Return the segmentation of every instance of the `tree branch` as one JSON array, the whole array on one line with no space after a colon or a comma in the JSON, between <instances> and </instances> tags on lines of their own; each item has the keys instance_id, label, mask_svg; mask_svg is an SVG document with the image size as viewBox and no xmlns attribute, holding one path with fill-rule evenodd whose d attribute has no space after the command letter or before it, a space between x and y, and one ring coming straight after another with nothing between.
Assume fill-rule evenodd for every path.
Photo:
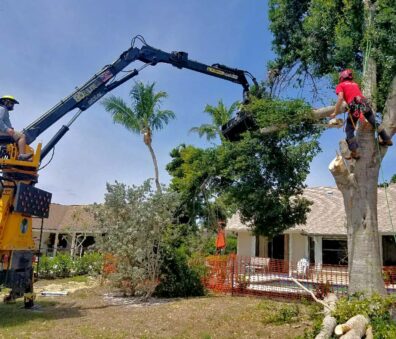
<instances>
[{"instance_id":1,"label":"tree branch","mask_svg":"<svg viewBox=\"0 0 396 339\"><path fill-rule=\"evenodd\" d=\"M381 127L384 127L387 133L392 137L396 132L396 75L393 79L387 99L385 104L384 113L384 119L382 124Z\"/></svg>"},{"instance_id":2,"label":"tree branch","mask_svg":"<svg viewBox=\"0 0 396 339\"><path fill-rule=\"evenodd\" d=\"M336 106L327 106L321 108L315 109L312 111L313 115L314 120L320 120L330 116L334 111L335 107ZM277 131L283 128L285 128L289 125L283 124L281 125L277 125L261 128L260 131L261 134L269 134ZM327 127L330 128L334 127L334 125L328 124ZM343 110L344 110L346 106L344 102L342 109Z\"/></svg>"}]
</instances>

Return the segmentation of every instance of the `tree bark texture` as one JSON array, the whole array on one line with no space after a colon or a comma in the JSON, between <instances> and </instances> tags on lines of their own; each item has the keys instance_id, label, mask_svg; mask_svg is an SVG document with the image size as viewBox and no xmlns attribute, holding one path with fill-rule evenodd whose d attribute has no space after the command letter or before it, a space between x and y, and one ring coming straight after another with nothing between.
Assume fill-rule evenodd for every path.
<instances>
[{"instance_id":1,"label":"tree bark texture","mask_svg":"<svg viewBox=\"0 0 396 339\"><path fill-rule=\"evenodd\" d=\"M155 181L156 187L158 192L161 192L161 188L159 180L159 173L157 161L154 151L152 147L152 134L150 129L148 128L143 132L144 138L144 142L148 148L149 150L153 161L155 173Z\"/></svg>"},{"instance_id":2,"label":"tree bark texture","mask_svg":"<svg viewBox=\"0 0 396 339\"><path fill-rule=\"evenodd\" d=\"M347 171L334 167L330 169L343 196L347 222L348 251L349 273L349 294L361 291L369 295L376 293L386 294L382 274L382 264L380 254L377 213L377 187L380 162L380 156L378 152L378 147L372 129L365 123L360 126L357 132L357 138L361 157L358 161L352 160L347 165Z\"/></svg>"},{"instance_id":3,"label":"tree bark texture","mask_svg":"<svg viewBox=\"0 0 396 339\"><path fill-rule=\"evenodd\" d=\"M155 181L156 187L158 192L161 192L161 188L159 180L159 173L157 161L154 151L152 147L151 143L146 146L149 148L150 154L151 154L154 165L155 175Z\"/></svg>"},{"instance_id":4,"label":"tree bark texture","mask_svg":"<svg viewBox=\"0 0 396 339\"><path fill-rule=\"evenodd\" d=\"M343 196L347 221L349 286L348 293L362 292L369 296L375 293L386 294L382 273L382 261L380 253L380 239L378 231L377 202L378 176L382 158L386 152L386 148L379 147L372 127L366 122L357 127L356 136L359 147L358 150L361 157L358 161L352 160L348 162L348 172L340 175L339 171L330 169ZM367 56L365 72L363 76L363 94L367 97L373 99L376 86L376 64L369 54ZM396 79L395 77L387 100L383 126L388 133L393 136L395 129L396 116L395 111L395 95ZM364 1L368 20L372 20L374 7L371 1ZM372 99L372 106L375 110L376 106ZM366 22L366 26L370 26L371 22Z\"/></svg>"},{"instance_id":5,"label":"tree bark texture","mask_svg":"<svg viewBox=\"0 0 396 339\"><path fill-rule=\"evenodd\" d=\"M380 252L377 211L377 190L380 162L386 153L387 148L383 147L378 148L377 140L375 138L374 131L368 123L362 123L358 128L356 135L361 157L358 161L345 161L341 156L337 156L332 162L329 167L337 185L343 196L347 222L347 227L349 267L349 294L361 291L368 295L375 293L385 294L385 288L382 275L382 263ZM386 102L383 117L383 122L379 128L384 128L388 135L392 137L396 132L396 75L392 82ZM314 117L318 120L329 116L334 110L334 105L313 110ZM369 59L367 69L367 78L364 82L376 81L372 70L376 68ZM273 126L259 130L265 134L279 130L283 126ZM367 84L363 93L372 98L371 90L376 86ZM345 155L345 139L341 143L341 153Z\"/></svg>"}]
</instances>

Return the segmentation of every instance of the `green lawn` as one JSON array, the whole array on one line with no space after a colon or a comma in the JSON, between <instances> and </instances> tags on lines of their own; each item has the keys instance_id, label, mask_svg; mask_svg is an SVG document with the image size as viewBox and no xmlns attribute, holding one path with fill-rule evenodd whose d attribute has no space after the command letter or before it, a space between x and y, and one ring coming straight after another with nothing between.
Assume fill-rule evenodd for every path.
<instances>
[{"instance_id":1,"label":"green lawn","mask_svg":"<svg viewBox=\"0 0 396 339\"><path fill-rule=\"evenodd\" d=\"M11 305L0 304L0 338L74 338L107 338L111 339L124 338L248 338L293 338L304 333L305 329L311 328L313 315L321 308L316 305L301 303L288 303L264 299L244 297L214 296L186 299L160 300L154 299L147 303L142 303L130 298L115 298L108 295L110 289L98 286L82 289L63 297L38 297L36 303L37 309L25 311L21 300ZM70 284L70 279L59 281L49 281L48 284Z\"/></svg>"}]
</instances>

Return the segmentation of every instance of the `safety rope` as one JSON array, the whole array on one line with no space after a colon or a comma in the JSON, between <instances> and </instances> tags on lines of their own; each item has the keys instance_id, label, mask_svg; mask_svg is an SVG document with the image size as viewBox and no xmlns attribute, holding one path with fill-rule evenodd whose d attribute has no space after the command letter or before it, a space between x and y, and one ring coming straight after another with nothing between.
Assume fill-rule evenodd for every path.
<instances>
[{"instance_id":1,"label":"safety rope","mask_svg":"<svg viewBox=\"0 0 396 339\"><path fill-rule=\"evenodd\" d=\"M372 42L371 44L371 40L368 36L366 43L366 47L364 55L363 72L363 74L365 74L367 70L368 62L371 52ZM372 13L370 12L369 14L367 31L369 35L371 33L370 31L372 24Z\"/></svg>"}]
</instances>

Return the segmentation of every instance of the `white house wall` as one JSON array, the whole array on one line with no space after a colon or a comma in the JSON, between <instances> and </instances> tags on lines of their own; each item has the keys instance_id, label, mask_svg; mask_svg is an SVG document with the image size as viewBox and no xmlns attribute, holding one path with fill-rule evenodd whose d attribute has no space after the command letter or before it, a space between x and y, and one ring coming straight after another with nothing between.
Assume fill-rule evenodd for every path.
<instances>
[{"instance_id":1,"label":"white house wall","mask_svg":"<svg viewBox=\"0 0 396 339\"><path fill-rule=\"evenodd\" d=\"M240 256L255 256L256 237L252 236L250 232L238 232L237 250L237 254Z\"/></svg>"},{"instance_id":2,"label":"white house wall","mask_svg":"<svg viewBox=\"0 0 396 339\"><path fill-rule=\"evenodd\" d=\"M293 233L289 234L289 260L294 263L297 263L300 259L304 258L308 258L308 237L297 233Z\"/></svg>"}]
</instances>

